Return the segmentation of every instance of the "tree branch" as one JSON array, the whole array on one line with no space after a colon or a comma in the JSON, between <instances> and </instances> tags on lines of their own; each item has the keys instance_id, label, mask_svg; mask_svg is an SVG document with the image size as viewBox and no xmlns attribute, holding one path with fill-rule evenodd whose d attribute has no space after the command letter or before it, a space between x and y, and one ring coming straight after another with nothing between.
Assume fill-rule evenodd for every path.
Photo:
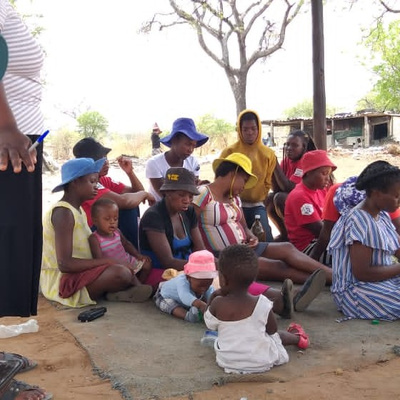
<instances>
[{"instance_id":1,"label":"tree branch","mask_svg":"<svg viewBox=\"0 0 400 400\"><path fill-rule=\"evenodd\" d=\"M400 13L400 9L394 9L388 6L384 0L379 0L381 4L388 12L395 13Z\"/></svg>"}]
</instances>

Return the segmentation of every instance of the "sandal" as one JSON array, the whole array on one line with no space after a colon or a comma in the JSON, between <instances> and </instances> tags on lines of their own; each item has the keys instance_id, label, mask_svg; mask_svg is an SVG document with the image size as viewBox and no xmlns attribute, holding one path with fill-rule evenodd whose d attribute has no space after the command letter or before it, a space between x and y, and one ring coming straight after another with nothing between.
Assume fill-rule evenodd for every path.
<instances>
[{"instance_id":1,"label":"sandal","mask_svg":"<svg viewBox=\"0 0 400 400\"><path fill-rule=\"evenodd\" d=\"M6 392L5 392L1 398L1 400L13 400L19 396L20 394L24 393L26 400L29 400L30 396L29 397L29 392L31 392L33 397L34 394L36 399L39 393L43 395L42 400L51 400L53 397L53 395L38 387L39 386L34 386L21 381L13 380L10 386Z\"/></svg>"},{"instance_id":2,"label":"sandal","mask_svg":"<svg viewBox=\"0 0 400 400\"><path fill-rule=\"evenodd\" d=\"M136 303L137 302L143 302L147 300L151 297L153 291L153 287L151 285L147 285L143 284L144 285L133 286L126 290L112 293L107 293L106 298L109 301L132 302Z\"/></svg>"},{"instance_id":3,"label":"sandal","mask_svg":"<svg viewBox=\"0 0 400 400\"><path fill-rule=\"evenodd\" d=\"M299 336L299 340L297 344L297 346L301 349L306 349L309 347L310 343L309 335L307 335L301 325L296 323L292 323L288 326L287 330L288 332L293 334Z\"/></svg>"},{"instance_id":4,"label":"sandal","mask_svg":"<svg viewBox=\"0 0 400 400\"><path fill-rule=\"evenodd\" d=\"M13 360L18 360L22 362L22 367L19 371L19 373L26 372L35 368L38 364L37 362L30 359L21 355L14 353L4 352L0 352L0 360L8 361Z\"/></svg>"},{"instance_id":5,"label":"sandal","mask_svg":"<svg viewBox=\"0 0 400 400\"><path fill-rule=\"evenodd\" d=\"M279 314L281 318L288 319L292 318L293 306L293 283L291 279L285 279L282 285L281 291L283 302L283 309L281 313Z\"/></svg>"},{"instance_id":6,"label":"sandal","mask_svg":"<svg viewBox=\"0 0 400 400\"><path fill-rule=\"evenodd\" d=\"M311 274L304 284L300 290L295 296L293 302L295 311L301 312L305 310L324 288L326 283L326 274L324 270L318 269Z\"/></svg>"}]
</instances>

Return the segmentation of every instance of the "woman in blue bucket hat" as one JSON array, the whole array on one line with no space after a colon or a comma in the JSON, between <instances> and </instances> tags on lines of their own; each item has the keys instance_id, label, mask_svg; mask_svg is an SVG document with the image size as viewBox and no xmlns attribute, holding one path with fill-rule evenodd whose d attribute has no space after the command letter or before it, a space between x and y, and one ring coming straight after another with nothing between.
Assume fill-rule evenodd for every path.
<instances>
[{"instance_id":1,"label":"woman in blue bucket hat","mask_svg":"<svg viewBox=\"0 0 400 400\"><path fill-rule=\"evenodd\" d=\"M97 193L98 174L105 162L105 158L95 161L90 158L80 158L67 161L61 168L62 182L54 188L53 192L64 191L63 197L47 211L43 220L43 257L40 284L43 295L48 299L70 307L81 307L94 304L96 300L105 295L107 299L111 300L108 294L113 294L111 297L120 301L133 302L143 301L143 299L138 299L134 284L134 275L132 269L128 266L117 263L114 259L106 258L93 259L88 239L92 232L87 223L86 215L81 206L84 201L94 197Z\"/></svg>"},{"instance_id":2,"label":"woman in blue bucket hat","mask_svg":"<svg viewBox=\"0 0 400 400\"><path fill-rule=\"evenodd\" d=\"M162 197L160 190L167 170L172 167L183 167L194 173L197 179L199 179L200 166L198 162L192 155L194 149L201 146L207 142L209 137L197 131L194 121L189 118L179 118L174 121L171 133L165 137L161 139L161 143L170 148L167 152L156 155L149 159L146 164L146 178L150 180L149 192L155 197L158 202ZM198 184L205 182L198 182Z\"/></svg>"}]
</instances>

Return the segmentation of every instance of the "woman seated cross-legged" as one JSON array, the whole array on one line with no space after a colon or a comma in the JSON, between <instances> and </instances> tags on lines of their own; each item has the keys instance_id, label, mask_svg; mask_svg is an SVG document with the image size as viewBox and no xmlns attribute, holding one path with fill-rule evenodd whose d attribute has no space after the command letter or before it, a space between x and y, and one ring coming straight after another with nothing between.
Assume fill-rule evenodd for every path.
<instances>
[{"instance_id":1,"label":"woman seated cross-legged","mask_svg":"<svg viewBox=\"0 0 400 400\"><path fill-rule=\"evenodd\" d=\"M184 168L175 167L168 170L163 184L160 189L163 194L163 199L145 212L140 222L139 230L141 249L141 253L151 257L153 267L149 279L145 282L156 287L163 279L162 277L166 269L172 268L179 271L183 270L188 261L188 257L192 252L205 249L203 241L198 227L196 214L192 205L193 196L199 194L194 174ZM285 318L290 318L293 307L293 284L290 279L286 279L280 291L257 282L251 286L252 294L263 294L274 303L274 312ZM325 284L325 273L315 268L318 272L302 287L297 296L297 303L300 309L305 309ZM309 274L304 273L304 282ZM319 265L316 261L314 265Z\"/></svg>"}]
</instances>

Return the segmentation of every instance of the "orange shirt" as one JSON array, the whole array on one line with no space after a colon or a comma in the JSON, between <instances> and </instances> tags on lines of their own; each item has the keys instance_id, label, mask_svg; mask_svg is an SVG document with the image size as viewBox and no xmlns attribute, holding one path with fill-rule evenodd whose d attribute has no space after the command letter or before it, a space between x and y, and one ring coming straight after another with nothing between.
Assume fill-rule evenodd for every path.
<instances>
[{"instance_id":1,"label":"orange shirt","mask_svg":"<svg viewBox=\"0 0 400 400\"><path fill-rule=\"evenodd\" d=\"M325 220L335 222L340 218L340 214L336 208L334 204L333 200L336 190L342 183L339 183L332 186L328 191L326 195L322 213L322 220ZM400 208L393 212L394 213L389 213L391 220L393 220L400 217Z\"/></svg>"}]
</instances>

